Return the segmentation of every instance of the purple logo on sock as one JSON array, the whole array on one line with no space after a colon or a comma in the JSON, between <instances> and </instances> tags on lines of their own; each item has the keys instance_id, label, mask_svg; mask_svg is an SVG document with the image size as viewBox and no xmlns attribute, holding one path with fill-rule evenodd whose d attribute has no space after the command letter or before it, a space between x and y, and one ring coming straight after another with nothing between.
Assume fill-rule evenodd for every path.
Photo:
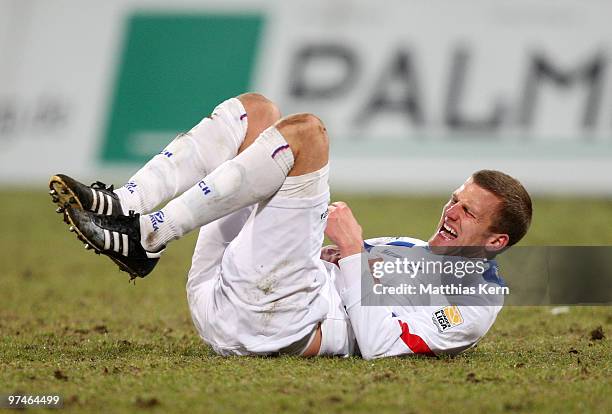
<instances>
[{"instance_id":1,"label":"purple logo on sock","mask_svg":"<svg viewBox=\"0 0 612 414\"><path fill-rule=\"evenodd\" d=\"M173 155L173 153L164 149L159 153L169 158Z\"/></svg>"},{"instance_id":2,"label":"purple logo on sock","mask_svg":"<svg viewBox=\"0 0 612 414\"><path fill-rule=\"evenodd\" d=\"M206 195L210 194L212 190L210 188L204 181L205 180L203 180L198 183L198 185L199 187L205 195Z\"/></svg>"},{"instance_id":3,"label":"purple logo on sock","mask_svg":"<svg viewBox=\"0 0 612 414\"><path fill-rule=\"evenodd\" d=\"M153 229L153 231L157 231L159 229L159 225L164 222L164 215L163 211L159 211L157 212L149 215L149 217L151 221Z\"/></svg>"},{"instance_id":4,"label":"purple logo on sock","mask_svg":"<svg viewBox=\"0 0 612 414\"><path fill-rule=\"evenodd\" d=\"M131 193L129 194L133 194L137 185L136 183L132 182L128 182L123 186Z\"/></svg>"},{"instance_id":5,"label":"purple logo on sock","mask_svg":"<svg viewBox=\"0 0 612 414\"><path fill-rule=\"evenodd\" d=\"M240 117L241 122L243 119L247 117L247 116L246 112L244 115L243 113Z\"/></svg>"}]
</instances>

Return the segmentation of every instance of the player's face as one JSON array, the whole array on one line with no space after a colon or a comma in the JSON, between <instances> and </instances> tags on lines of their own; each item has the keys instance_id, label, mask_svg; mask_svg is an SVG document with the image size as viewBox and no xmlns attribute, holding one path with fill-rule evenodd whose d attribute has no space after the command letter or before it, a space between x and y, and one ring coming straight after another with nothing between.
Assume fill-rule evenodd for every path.
<instances>
[{"instance_id":1,"label":"player's face","mask_svg":"<svg viewBox=\"0 0 612 414\"><path fill-rule=\"evenodd\" d=\"M508 235L493 233L489 230L501 201L492 193L482 188L473 182L471 177L463 185L453 192L450 199L443 208L442 215L436 231L429 240L429 246L436 247L480 246L492 251L501 249L507 245Z\"/></svg>"}]
</instances>

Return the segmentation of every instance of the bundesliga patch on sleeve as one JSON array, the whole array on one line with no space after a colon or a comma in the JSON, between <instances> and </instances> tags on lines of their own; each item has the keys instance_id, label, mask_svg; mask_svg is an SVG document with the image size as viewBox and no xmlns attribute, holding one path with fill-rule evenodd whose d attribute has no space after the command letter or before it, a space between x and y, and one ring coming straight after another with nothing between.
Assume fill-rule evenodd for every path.
<instances>
[{"instance_id":1,"label":"bundesliga patch on sleeve","mask_svg":"<svg viewBox=\"0 0 612 414\"><path fill-rule=\"evenodd\" d=\"M462 324L464 320L459 310L458 306L454 305L452 306L447 306L436 311L433 314L432 320L438 329L441 333L446 331L454 327Z\"/></svg>"}]
</instances>

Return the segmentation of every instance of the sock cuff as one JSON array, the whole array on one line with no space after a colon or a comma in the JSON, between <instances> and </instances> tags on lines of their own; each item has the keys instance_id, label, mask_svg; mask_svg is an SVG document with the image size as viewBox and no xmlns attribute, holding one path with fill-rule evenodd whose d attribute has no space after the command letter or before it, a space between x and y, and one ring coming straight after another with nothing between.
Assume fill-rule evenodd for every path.
<instances>
[{"instance_id":1,"label":"sock cuff","mask_svg":"<svg viewBox=\"0 0 612 414\"><path fill-rule=\"evenodd\" d=\"M127 215L130 210L140 213L147 211L141 198L138 194L134 194L134 189L130 190L125 186L118 188L113 191L117 196L119 200L122 210L122 214ZM129 184L134 185L131 181Z\"/></svg>"},{"instance_id":2,"label":"sock cuff","mask_svg":"<svg viewBox=\"0 0 612 414\"><path fill-rule=\"evenodd\" d=\"M171 215L168 215L163 209L154 213L142 215L140 216L141 236L141 245L149 252L157 252L164 248L167 243L182 236L181 228L174 222Z\"/></svg>"},{"instance_id":3,"label":"sock cuff","mask_svg":"<svg viewBox=\"0 0 612 414\"><path fill-rule=\"evenodd\" d=\"M219 117L227 128L235 145L235 150L234 155L238 150L244 141L248 127L248 119L246 110L240 100L234 97L227 100L218 105L213 111L213 116Z\"/></svg>"},{"instance_id":4,"label":"sock cuff","mask_svg":"<svg viewBox=\"0 0 612 414\"><path fill-rule=\"evenodd\" d=\"M276 127L272 126L262 132L256 141L260 141L267 148L271 157L281 168L286 176L294 165L294 160L293 153L289 145L283 136Z\"/></svg>"}]
</instances>

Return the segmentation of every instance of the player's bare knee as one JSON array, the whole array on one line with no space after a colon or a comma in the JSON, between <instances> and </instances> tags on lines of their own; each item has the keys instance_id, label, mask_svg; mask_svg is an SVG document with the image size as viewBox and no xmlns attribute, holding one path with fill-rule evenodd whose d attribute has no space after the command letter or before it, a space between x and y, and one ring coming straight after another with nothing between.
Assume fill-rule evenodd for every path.
<instances>
[{"instance_id":1,"label":"player's bare knee","mask_svg":"<svg viewBox=\"0 0 612 414\"><path fill-rule=\"evenodd\" d=\"M316 171L327 165L329 157L329 146L326 128L320 119L314 115L306 113L289 115L277 122L276 127L283 136L293 152L295 161L294 166L288 176L294 176L301 175Z\"/></svg>"},{"instance_id":2,"label":"player's bare knee","mask_svg":"<svg viewBox=\"0 0 612 414\"><path fill-rule=\"evenodd\" d=\"M248 124L246 136L238 152L240 153L254 142L254 141L264 130L273 125L280 119L280 110L273 102L264 96L257 93L247 93L238 96L246 111Z\"/></svg>"},{"instance_id":3,"label":"player's bare knee","mask_svg":"<svg viewBox=\"0 0 612 414\"><path fill-rule=\"evenodd\" d=\"M266 125L266 128L274 124L280 117L280 111L276 104L261 94L257 93L246 93L238 96L238 98L243 105L247 113L249 124L257 123L259 124Z\"/></svg>"},{"instance_id":4,"label":"player's bare knee","mask_svg":"<svg viewBox=\"0 0 612 414\"><path fill-rule=\"evenodd\" d=\"M327 131L321 119L314 115L309 113L301 113L288 116L280 120L276 125L277 128L285 138L291 147L301 152L318 153L327 156L329 145Z\"/></svg>"}]
</instances>

